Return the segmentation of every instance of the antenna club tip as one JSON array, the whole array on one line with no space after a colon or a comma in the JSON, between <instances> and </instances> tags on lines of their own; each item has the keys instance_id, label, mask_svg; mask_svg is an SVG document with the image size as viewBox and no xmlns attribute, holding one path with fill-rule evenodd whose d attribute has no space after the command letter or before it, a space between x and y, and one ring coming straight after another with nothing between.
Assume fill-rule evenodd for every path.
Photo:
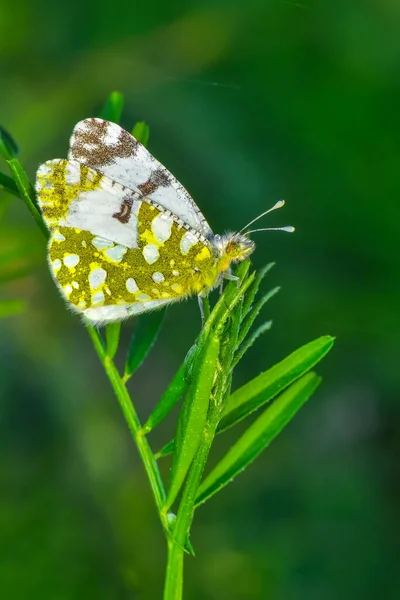
<instances>
[{"instance_id":1,"label":"antenna club tip","mask_svg":"<svg viewBox=\"0 0 400 600\"><path fill-rule=\"evenodd\" d=\"M282 227L282 231L283 230L287 232L292 233L295 231L295 227L291 226L284 226L286 227Z\"/></svg>"},{"instance_id":2,"label":"antenna club tip","mask_svg":"<svg viewBox=\"0 0 400 600\"><path fill-rule=\"evenodd\" d=\"M285 200L282 199L280 200L275 204L273 208L280 208L285 205Z\"/></svg>"}]
</instances>

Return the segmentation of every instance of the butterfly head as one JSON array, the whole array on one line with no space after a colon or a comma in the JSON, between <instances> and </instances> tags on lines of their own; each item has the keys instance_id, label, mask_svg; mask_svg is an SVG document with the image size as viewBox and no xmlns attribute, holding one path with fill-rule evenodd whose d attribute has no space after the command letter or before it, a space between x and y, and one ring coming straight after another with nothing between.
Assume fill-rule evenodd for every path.
<instances>
[{"instance_id":1,"label":"butterfly head","mask_svg":"<svg viewBox=\"0 0 400 600\"><path fill-rule=\"evenodd\" d=\"M231 263L236 263L245 260L255 250L255 244L248 236L252 233L263 231L276 230L290 232L294 232L294 227L290 226L256 229L245 231L250 226L262 217L272 211L282 207L285 201L279 200L274 206L255 218L237 233L227 233L221 236L215 235L212 241L213 245L218 258L218 267L220 271L224 271L228 269Z\"/></svg>"},{"instance_id":2,"label":"butterfly head","mask_svg":"<svg viewBox=\"0 0 400 600\"><path fill-rule=\"evenodd\" d=\"M255 250L255 243L244 234L229 232L222 235L215 235L212 242L218 259L218 266L220 271L224 271L228 269L231 263L236 263L244 260Z\"/></svg>"}]
</instances>

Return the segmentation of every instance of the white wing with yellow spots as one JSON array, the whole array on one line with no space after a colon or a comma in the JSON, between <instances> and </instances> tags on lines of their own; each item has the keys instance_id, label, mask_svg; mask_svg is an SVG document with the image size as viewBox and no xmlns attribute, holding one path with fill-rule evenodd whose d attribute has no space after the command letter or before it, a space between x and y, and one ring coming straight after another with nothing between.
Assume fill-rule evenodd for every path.
<instances>
[{"instance_id":1,"label":"white wing with yellow spots","mask_svg":"<svg viewBox=\"0 0 400 600\"><path fill-rule=\"evenodd\" d=\"M142 201L137 193L127 189L123 190L121 185L74 160L54 159L43 164L38 168L36 188L38 196L38 200L44 219L50 230L55 227L61 226L76 227L107 238L129 247L137 247L138 225L137 215Z\"/></svg>"},{"instance_id":2,"label":"white wing with yellow spots","mask_svg":"<svg viewBox=\"0 0 400 600\"><path fill-rule=\"evenodd\" d=\"M71 309L79 313L87 322L98 324L117 321L164 306L194 294L201 295L214 287L220 279L221 272L229 267L229 261L221 262L221 250L203 216L187 192L166 169L147 152L130 134L114 124L98 119L90 119L77 124L71 140L70 160L54 159L39 166L36 185L39 206L50 232L48 257L51 273L62 295Z\"/></svg>"},{"instance_id":3,"label":"white wing with yellow spots","mask_svg":"<svg viewBox=\"0 0 400 600\"><path fill-rule=\"evenodd\" d=\"M165 305L194 293L198 293L215 278L211 245L195 231L182 226L175 216L145 199L141 200L134 199L128 207L124 196L117 191L121 186L76 161L55 160L39 167L37 188L40 207L51 232L48 254L50 269L61 293L71 308L81 314L87 322L99 324L121 320Z\"/></svg>"}]
</instances>

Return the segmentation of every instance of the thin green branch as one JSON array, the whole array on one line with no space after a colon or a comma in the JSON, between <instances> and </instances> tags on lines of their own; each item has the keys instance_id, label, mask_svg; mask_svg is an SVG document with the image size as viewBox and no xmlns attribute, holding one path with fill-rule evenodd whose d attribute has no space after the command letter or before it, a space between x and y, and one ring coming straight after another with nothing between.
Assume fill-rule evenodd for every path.
<instances>
[{"instance_id":1,"label":"thin green branch","mask_svg":"<svg viewBox=\"0 0 400 600\"><path fill-rule=\"evenodd\" d=\"M130 396L120 375L112 359L107 353L99 333L94 327L88 326L87 330L92 340L95 349L117 398L124 416L137 447L146 471L164 529L168 531L168 521L166 513L162 510L165 500L165 491L156 460L144 434L141 425Z\"/></svg>"},{"instance_id":2,"label":"thin green branch","mask_svg":"<svg viewBox=\"0 0 400 600\"><path fill-rule=\"evenodd\" d=\"M210 411L209 417L204 429L198 450L192 464L189 474L187 482L184 488L177 516L174 525L172 535L168 542L168 558L165 581L164 594L164 600L181 600L183 587L183 574L184 548L187 543L189 532L194 515L196 496L216 431L220 415L220 410L215 404Z\"/></svg>"},{"instance_id":3,"label":"thin green branch","mask_svg":"<svg viewBox=\"0 0 400 600\"><path fill-rule=\"evenodd\" d=\"M46 237L47 240L49 236L49 232L35 204L35 194L34 189L29 179L20 162L16 159L12 159L7 161L20 194L26 205L42 232Z\"/></svg>"}]
</instances>

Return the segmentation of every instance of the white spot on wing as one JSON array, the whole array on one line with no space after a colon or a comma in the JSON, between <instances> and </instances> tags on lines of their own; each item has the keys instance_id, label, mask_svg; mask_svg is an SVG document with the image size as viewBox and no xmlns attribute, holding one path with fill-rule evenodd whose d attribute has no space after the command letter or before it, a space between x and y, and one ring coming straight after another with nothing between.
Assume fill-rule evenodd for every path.
<instances>
[{"instance_id":1,"label":"white spot on wing","mask_svg":"<svg viewBox=\"0 0 400 600\"><path fill-rule=\"evenodd\" d=\"M64 255L63 261L66 267L67 266L69 268L74 268L79 262L80 258L78 255L74 254L70 254L65 256Z\"/></svg>"},{"instance_id":2,"label":"white spot on wing","mask_svg":"<svg viewBox=\"0 0 400 600\"><path fill-rule=\"evenodd\" d=\"M65 241L65 236L60 233L59 230L55 230L53 234L53 239L57 241Z\"/></svg>"},{"instance_id":3,"label":"white spot on wing","mask_svg":"<svg viewBox=\"0 0 400 600\"><path fill-rule=\"evenodd\" d=\"M133 293L139 290L138 286L137 286L136 282L133 278L129 278L126 282L126 286L127 290L131 293Z\"/></svg>"},{"instance_id":4,"label":"white spot on wing","mask_svg":"<svg viewBox=\"0 0 400 600\"><path fill-rule=\"evenodd\" d=\"M96 249L101 250L107 248L109 248L113 246L113 242L112 241L105 238L99 236L95 236L92 241L93 247L94 245Z\"/></svg>"},{"instance_id":5,"label":"white spot on wing","mask_svg":"<svg viewBox=\"0 0 400 600\"><path fill-rule=\"evenodd\" d=\"M57 271L61 268L62 264L60 260L59 259L55 259L52 264L54 270Z\"/></svg>"},{"instance_id":6,"label":"white spot on wing","mask_svg":"<svg viewBox=\"0 0 400 600\"><path fill-rule=\"evenodd\" d=\"M84 317L89 321L93 323L104 323L111 322L120 321L129 316L128 311L129 305L109 305L107 306L101 306L89 308L84 311Z\"/></svg>"},{"instance_id":7,"label":"white spot on wing","mask_svg":"<svg viewBox=\"0 0 400 600\"><path fill-rule=\"evenodd\" d=\"M181 250L184 255L187 255L191 247L196 244L198 240L197 239L190 231L188 231L181 237L180 248Z\"/></svg>"},{"instance_id":8,"label":"white spot on wing","mask_svg":"<svg viewBox=\"0 0 400 600\"><path fill-rule=\"evenodd\" d=\"M158 242L162 243L169 239L171 232L173 221L172 217L161 213L155 217L152 222L151 227L154 234Z\"/></svg>"},{"instance_id":9,"label":"white spot on wing","mask_svg":"<svg viewBox=\"0 0 400 600\"><path fill-rule=\"evenodd\" d=\"M152 264L157 261L159 257L159 253L158 248L155 244L147 244L143 249L143 254L146 261L150 264Z\"/></svg>"},{"instance_id":10,"label":"white spot on wing","mask_svg":"<svg viewBox=\"0 0 400 600\"><path fill-rule=\"evenodd\" d=\"M127 251L126 247L119 245L114 246L114 247L106 249L104 253L109 259L115 262L120 262Z\"/></svg>"},{"instance_id":11,"label":"white spot on wing","mask_svg":"<svg viewBox=\"0 0 400 600\"><path fill-rule=\"evenodd\" d=\"M152 276L153 281L157 283L160 283L164 281L165 279L164 275L160 272L155 272Z\"/></svg>"},{"instance_id":12,"label":"white spot on wing","mask_svg":"<svg viewBox=\"0 0 400 600\"><path fill-rule=\"evenodd\" d=\"M157 308L161 307L166 304L172 301L174 299L170 299L164 300L159 299L157 300L150 300L147 302L137 302L133 304L128 307L128 311L129 315L139 314Z\"/></svg>"},{"instance_id":13,"label":"white spot on wing","mask_svg":"<svg viewBox=\"0 0 400 600\"><path fill-rule=\"evenodd\" d=\"M65 285L63 289L65 294L68 296L72 293L73 289L71 285L70 284L66 284L68 285Z\"/></svg>"},{"instance_id":14,"label":"white spot on wing","mask_svg":"<svg viewBox=\"0 0 400 600\"><path fill-rule=\"evenodd\" d=\"M130 248L138 248L138 222L137 215L141 205L142 201L134 201L128 223L122 223L112 215L119 214L125 193L121 190L120 186L112 185L112 179L103 178L96 189L80 192L78 196L71 204L67 214L60 224L81 229L92 233L96 236L94 244L99 250L113 245L110 239L115 243Z\"/></svg>"},{"instance_id":15,"label":"white spot on wing","mask_svg":"<svg viewBox=\"0 0 400 600\"><path fill-rule=\"evenodd\" d=\"M82 144L84 145L85 150L89 151L93 151L93 150L97 149L98 145L96 144L86 142Z\"/></svg>"},{"instance_id":16,"label":"white spot on wing","mask_svg":"<svg viewBox=\"0 0 400 600\"><path fill-rule=\"evenodd\" d=\"M144 293L140 293L139 295L138 293L137 299L138 301L143 302L149 301L151 298L150 296Z\"/></svg>"},{"instance_id":17,"label":"white spot on wing","mask_svg":"<svg viewBox=\"0 0 400 600\"><path fill-rule=\"evenodd\" d=\"M92 296L92 304L99 304L103 302L104 302L104 293L101 291L97 292Z\"/></svg>"},{"instance_id":18,"label":"white spot on wing","mask_svg":"<svg viewBox=\"0 0 400 600\"><path fill-rule=\"evenodd\" d=\"M65 179L67 183L71 185L80 183L80 168L76 165L77 164L72 162L68 162L66 166L65 173Z\"/></svg>"},{"instance_id":19,"label":"white spot on wing","mask_svg":"<svg viewBox=\"0 0 400 600\"><path fill-rule=\"evenodd\" d=\"M101 285L103 284L106 278L107 274L105 270L100 267L95 269L90 273L89 278L89 284L92 289L96 289Z\"/></svg>"},{"instance_id":20,"label":"white spot on wing","mask_svg":"<svg viewBox=\"0 0 400 600\"><path fill-rule=\"evenodd\" d=\"M103 140L103 143L107 145L115 145L118 143L119 139L120 130L111 123L110 123L106 129L106 133Z\"/></svg>"}]
</instances>

